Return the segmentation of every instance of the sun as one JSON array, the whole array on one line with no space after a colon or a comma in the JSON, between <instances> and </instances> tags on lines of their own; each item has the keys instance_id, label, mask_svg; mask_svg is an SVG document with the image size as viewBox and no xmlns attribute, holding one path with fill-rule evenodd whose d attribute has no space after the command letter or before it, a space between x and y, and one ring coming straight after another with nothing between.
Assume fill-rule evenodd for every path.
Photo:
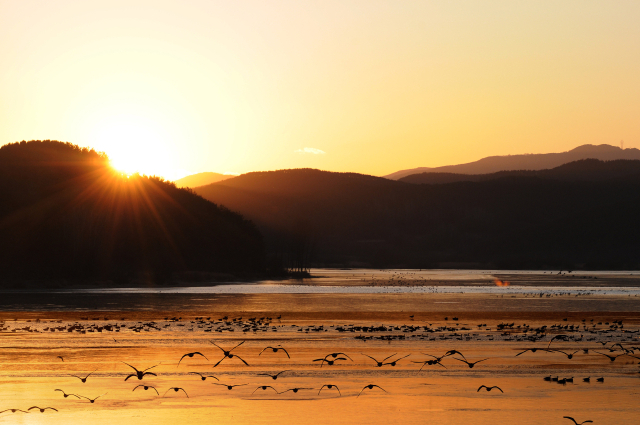
<instances>
[{"instance_id":1,"label":"sun","mask_svg":"<svg viewBox=\"0 0 640 425\"><path fill-rule=\"evenodd\" d=\"M175 148L163 127L161 123L138 116L127 115L109 118L95 127L94 145L97 149L105 152L109 157L112 167L118 171L129 175L136 173L157 176L172 180L175 168L173 152Z\"/></svg>"}]
</instances>

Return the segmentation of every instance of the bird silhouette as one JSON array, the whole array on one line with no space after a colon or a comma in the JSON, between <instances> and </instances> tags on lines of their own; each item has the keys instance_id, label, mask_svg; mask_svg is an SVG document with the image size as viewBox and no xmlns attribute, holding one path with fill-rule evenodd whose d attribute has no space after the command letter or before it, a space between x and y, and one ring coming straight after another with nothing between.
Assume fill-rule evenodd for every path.
<instances>
[{"instance_id":1,"label":"bird silhouette","mask_svg":"<svg viewBox=\"0 0 640 425\"><path fill-rule=\"evenodd\" d=\"M381 361L379 361L372 357L363 353L360 353L363 355L370 358L371 359L375 362L377 367L381 367L383 366L385 361L392 357L396 355L398 353L395 353L385 358Z\"/></svg>"},{"instance_id":2,"label":"bird silhouette","mask_svg":"<svg viewBox=\"0 0 640 425\"><path fill-rule=\"evenodd\" d=\"M563 418L568 419L574 422L575 425L581 425L587 423L591 423L594 421L590 420L587 420L579 423L572 417L567 416L563 416Z\"/></svg>"},{"instance_id":3,"label":"bird silhouette","mask_svg":"<svg viewBox=\"0 0 640 425\"><path fill-rule=\"evenodd\" d=\"M125 381L132 377L137 377L138 380L142 380L146 374L147 375L157 376L156 374L151 372L146 372L149 370L158 366L159 366L159 364L148 368L142 371L137 370L136 368L129 364L124 362L121 362L133 369L137 373L128 375L125 379Z\"/></svg>"},{"instance_id":4,"label":"bird silhouette","mask_svg":"<svg viewBox=\"0 0 640 425\"><path fill-rule=\"evenodd\" d=\"M389 366L395 367L398 361L411 355L409 354L407 355L394 360L391 362L383 363L383 365L391 365Z\"/></svg>"},{"instance_id":5,"label":"bird silhouette","mask_svg":"<svg viewBox=\"0 0 640 425\"><path fill-rule=\"evenodd\" d=\"M257 375L260 376L268 376L272 378L273 380L277 380L277 379L279 376L281 374L290 370L285 370L283 371L276 373L278 374L273 375L266 373L261 373Z\"/></svg>"},{"instance_id":6,"label":"bird silhouette","mask_svg":"<svg viewBox=\"0 0 640 425\"><path fill-rule=\"evenodd\" d=\"M87 397L83 396L80 395L80 397L87 399L89 401L93 404L97 399L107 394L108 393L105 393L92 399Z\"/></svg>"},{"instance_id":7,"label":"bird silhouette","mask_svg":"<svg viewBox=\"0 0 640 425\"><path fill-rule=\"evenodd\" d=\"M24 411L20 409L5 409L7 410L0 411L0 414L10 411L13 413L20 412L25 413L29 413L28 411Z\"/></svg>"},{"instance_id":8,"label":"bird silhouette","mask_svg":"<svg viewBox=\"0 0 640 425\"><path fill-rule=\"evenodd\" d=\"M550 352L558 352L563 354L566 355L569 360L573 358L574 355L580 351L581 350L578 350L572 353L567 353L561 350L547 350Z\"/></svg>"},{"instance_id":9,"label":"bird silhouette","mask_svg":"<svg viewBox=\"0 0 640 425\"><path fill-rule=\"evenodd\" d=\"M325 362L330 366L334 365L335 362L339 360L347 360L347 358L342 357L338 357L332 360L327 360L328 355L327 357L319 359L314 359L313 362L321 361L321 368Z\"/></svg>"},{"instance_id":10,"label":"bird silhouette","mask_svg":"<svg viewBox=\"0 0 640 425\"><path fill-rule=\"evenodd\" d=\"M193 358L195 354L199 355L203 357L208 361L207 357L202 354L203 353L197 352L191 352L193 353L188 353L183 355L180 360L178 364L178 367L183 359L186 357Z\"/></svg>"},{"instance_id":11,"label":"bird silhouette","mask_svg":"<svg viewBox=\"0 0 640 425\"><path fill-rule=\"evenodd\" d=\"M296 393L301 390L311 390L314 388L292 388L281 392L278 394L282 394L291 391L294 393Z\"/></svg>"},{"instance_id":12,"label":"bird silhouette","mask_svg":"<svg viewBox=\"0 0 640 425\"><path fill-rule=\"evenodd\" d=\"M329 389L333 389L335 387L338 391L341 397L341 393L340 390L337 385L333 384L324 384L320 389L318 393L319 396L320 394L320 393L325 387Z\"/></svg>"},{"instance_id":13,"label":"bird silhouette","mask_svg":"<svg viewBox=\"0 0 640 425\"><path fill-rule=\"evenodd\" d=\"M459 359L454 357L453 359L460 361L467 364L469 368L472 368L478 363L488 360L488 358L483 359L475 362L468 362L468 361L463 359Z\"/></svg>"},{"instance_id":14,"label":"bird silhouette","mask_svg":"<svg viewBox=\"0 0 640 425\"><path fill-rule=\"evenodd\" d=\"M615 361L617 358L626 355L624 354L625 353L614 356L613 356L603 353L599 352L594 350L594 352L604 356L610 359L611 362Z\"/></svg>"},{"instance_id":15,"label":"bird silhouette","mask_svg":"<svg viewBox=\"0 0 640 425\"><path fill-rule=\"evenodd\" d=\"M54 408L50 407L41 408L37 406L33 406L28 409L28 411L31 411L33 409L37 409L42 413L43 413L47 410L52 410L58 412L58 410Z\"/></svg>"},{"instance_id":16,"label":"bird silhouette","mask_svg":"<svg viewBox=\"0 0 640 425\"><path fill-rule=\"evenodd\" d=\"M79 399L81 397L75 394L68 394L63 391L64 390L58 389L53 390L55 391L59 391L63 393L64 398L68 398L69 396L73 396Z\"/></svg>"},{"instance_id":17,"label":"bird silhouette","mask_svg":"<svg viewBox=\"0 0 640 425\"><path fill-rule=\"evenodd\" d=\"M525 349L525 350L515 355L516 357L521 355L529 351L532 351L530 352L534 353L539 349L537 348L528 348L530 349Z\"/></svg>"},{"instance_id":18,"label":"bird silhouette","mask_svg":"<svg viewBox=\"0 0 640 425\"><path fill-rule=\"evenodd\" d=\"M281 346L282 345L276 345L278 346L274 347L269 346L263 349L259 354L259 356L266 350L267 350L271 349L273 353L276 353L281 350L282 352L283 350L286 355L290 360L290 356L286 349Z\"/></svg>"},{"instance_id":19,"label":"bird silhouette","mask_svg":"<svg viewBox=\"0 0 640 425\"><path fill-rule=\"evenodd\" d=\"M172 390L174 390L174 392L183 391L187 397L188 399L189 397L187 393L183 388L175 387L171 387L164 393L163 397L165 397L168 392Z\"/></svg>"},{"instance_id":20,"label":"bird silhouette","mask_svg":"<svg viewBox=\"0 0 640 425\"><path fill-rule=\"evenodd\" d=\"M340 355L344 356L350 360L353 361L351 357L345 353L339 352L335 353L331 353L325 356L325 358L330 357L336 358Z\"/></svg>"},{"instance_id":21,"label":"bird silhouette","mask_svg":"<svg viewBox=\"0 0 640 425\"><path fill-rule=\"evenodd\" d=\"M455 350L451 350L447 351L443 357L451 356L455 354L457 354L461 356L466 360L466 357L460 352L454 349Z\"/></svg>"},{"instance_id":22,"label":"bird silhouette","mask_svg":"<svg viewBox=\"0 0 640 425\"><path fill-rule=\"evenodd\" d=\"M199 376L200 376L202 381L206 381L207 378L212 378L219 381L220 380L216 377L211 375L203 375L197 372L189 372L189 374L195 374Z\"/></svg>"},{"instance_id":23,"label":"bird silhouette","mask_svg":"<svg viewBox=\"0 0 640 425\"><path fill-rule=\"evenodd\" d=\"M386 393L388 392L381 387L377 385L371 384L368 385L364 386L362 390L360 392L357 397L359 397L365 389L372 389L375 387L376 387L382 390Z\"/></svg>"},{"instance_id":24,"label":"bird silhouette","mask_svg":"<svg viewBox=\"0 0 640 425\"><path fill-rule=\"evenodd\" d=\"M218 348L223 352L224 356L223 358L214 365L214 367L216 367L226 358L233 359L231 358L236 357L242 361L245 365L249 366L247 362L245 360L238 356L231 353L232 351L241 345L244 344L245 340L235 346L231 349L227 351L222 348L215 343L211 341L209 342Z\"/></svg>"},{"instance_id":25,"label":"bird silhouette","mask_svg":"<svg viewBox=\"0 0 640 425\"><path fill-rule=\"evenodd\" d=\"M150 388L154 390L157 394L158 396L159 394L159 393L155 387L148 385L137 385L132 391L132 392L136 390L137 388L142 387L145 391L149 389Z\"/></svg>"},{"instance_id":26,"label":"bird silhouette","mask_svg":"<svg viewBox=\"0 0 640 425\"><path fill-rule=\"evenodd\" d=\"M86 383L88 377L94 373L97 369L95 370L84 377L84 378L82 377L70 374L68 375L74 377L75 377L81 381L82 383Z\"/></svg>"},{"instance_id":27,"label":"bird silhouette","mask_svg":"<svg viewBox=\"0 0 640 425\"><path fill-rule=\"evenodd\" d=\"M211 384L223 386L227 387L228 390L232 390L234 387L241 386L245 386L249 384L239 384L231 385L219 383L213 383Z\"/></svg>"},{"instance_id":28,"label":"bird silhouette","mask_svg":"<svg viewBox=\"0 0 640 425\"><path fill-rule=\"evenodd\" d=\"M278 392L274 387L267 385L262 385L264 386L259 386L251 393L254 394L258 389L267 390L265 389L270 388L273 389L277 394Z\"/></svg>"},{"instance_id":29,"label":"bird silhouette","mask_svg":"<svg viewBox=\"0 0 640 425\"><path fill-rule=\"evenodd\" d=\"M502 389L500 387L496 386L488 387L484 385L481 385L477 390L478 393L482 388L485 388L487 392L489 392L493 389L497 389L502 393L504 393Z\"/></svg>"},{"instance_id":30,"label":"bird silhouette","mask_svg":"<svg viewBox=\"0 0 640 425\"><path fill-rule=\"evenodd\" d=\"M561 334L555 336L549 341L547 349L549 348L551 343L555 340L561 339L564 341L566 341L568 339L568 335Z\"/></svg>"}]
</instances>

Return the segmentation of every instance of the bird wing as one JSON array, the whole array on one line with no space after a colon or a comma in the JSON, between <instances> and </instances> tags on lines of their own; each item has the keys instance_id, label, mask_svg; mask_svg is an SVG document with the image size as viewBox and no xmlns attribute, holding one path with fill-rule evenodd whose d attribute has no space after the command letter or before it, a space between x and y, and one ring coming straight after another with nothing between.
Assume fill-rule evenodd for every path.
<instances>
[{"instance_id":1,"label":"bird wing","mask_svg":"<svg viewBox=\"0 0 640 425\"><path fill-rule=\"evenodd\" d=\"M576 425L578 425L577 421L572 417L567 416L563 416L563 418L569 419L573 421Z\"/></svg>"},{"instance_id":2,"label":"bird wing","mask_svg":"<svg viewBox=\"0 0 640 425\"><path fill-rule=\"evenodd\" d=\"M453 359L459 361L463 362L467 364L469 364L469 362L465 360L459 359L454 357Z\"/></svg>"},{"instance_id":3,"label":"bird wing","mask_svg":"<svg viewBox=\"0 0 640 425\"><path fill-rule=\"evenodd\" d=\"M272 347L265 347L259 354L259 356L266 350Z\"/></svg>"},{"instance_id":4,"label":"bird wing","mask_svg":"<svg viewBox=\"0 0 640 425\"><path fill-rule=\"evenodd\" d=\"M249 366L247 362L239 356L237 355L234 356L236 357L242 361L245 365Z\"/></svg>"},{"instance_id":5,"label":"bird wing","mask_svg":"<svg viewBox=\"0 0 640 425\"><path fill-rule=\"evenodd\" d=\"M183 358L184 360L184 357L188 356L188 354L184 354L186 355L183 355L179 361L178 366L179 366L182 360Z\"/></svg>"},{"instance_id":6,"label":"bird wing","mask_svg":"<svg viewBox=\"0 0 640 425\"><path fill-rule=\"evenodd\" d=\"M235 346L230 350L228 351L230 352L232 351L241 345L244 344L245 341L242 341L242 342Z\"/></svg>"},{"instance_id":7,"label":"bird wing","mask_svg":"<svg viewBox=\"0 0 640 425\"><path fill-rule=\"evenodd\" d=\"M137 372L139 371L136 369L136 368L125 362L121 362L123 363L131 368Z\"/></svg>"},{"instance_id":8,"label":"bird wing","mask_svg":"<svg viewBox=\"0 0 640 425\"><path fill-rule=\"evenodd\" d=\"M187 393L183 388L179 388L179 390L182 390L189 399L189 397Z\"/></svg>"},{"instance_id":9,"label":"bird wing","mask_svg":"<svg viewBox=\"0 0 640 425\"><path fill-rule=\"evenodd\" d=\"M143 370L143 372L145 372L160 365L161 364L156 364L158 365L155 365L146 369Z\"/></svg>"},{"instance_id":10,"label":"bird wing","mask_svg":"<svg viewBox=\"0 0 640 425\"><path fill-rule=\"evenodd\" d=\"M128 375L125 379L124 381L127 381L129 378L137 376L136 374L130 374L132 375Z\"/></svg>"},{"instance_id":11,"label":"bird wing","mask_svg":"<svg viewBox=\"0 0 640 425\"><path fill-rule=\"evenodd\" d=\"M501 388L497 386L495 386L491 387L497 389L501 391L501 393L505 393L504 392Z\"/></svg>"},{"instance_id":12,"label":"bird wing","mask_svg":"<svg viewBox=\"0 0 640 425\"><path fill-rule=\"evenodd\" d=\"M203 354L199 352L196 352L193 354L197 354L203 357L207 360L209 359Z\"/></svg>"},{"instance_id":13,"label":"bird wing","mask_svg":"<svg viewBox=\"0 0 640 425\"><path fill-rule=\"evenodd\" d=\"M31 407L27 410L29 411L33 409L41 409L39 407L35 406Z\"/></svg>"},{"instance_id":14,"label":"bird wing","mask_svg":"<svg viewBox=\"0 0 640 425\"><path fill-rule=\"evenodd\" d=\"M288 358L290 359L290 356L286 349L281 347L280 349L284 351Z\"/></svg>"},{"instance_id":15,"label":"bird wing","mask_svg":"<svg viewBox=\"0 0 640 425\"><path fill-rule=\"evenodd\" d=\"M213 367L217 367L226 357L226 356L224 357L213 366Z\"/></svg>"},{"instance_id":16,"label":"bird wing","mask_svg":"<svg viewBox=\"0 0 640 425\"><path fill-rule=\"evenodd\" d=\"M478 393L482 388L488 388L484 385L481 385L477 390Z\"/></svg>"},{"instance_id":17,"label":"bird wing","mask_svg":"<svg viewBox=\"0 0 640 425\"><path fill-rule=\"evenodd\" d=\"M363 353L360 353L363 355L370 358L370 359L374 360L374 362L378 363L378 361L374 358L370 356Z\"/></svg>"},{"instance_id":18,"label":"bird wing","mask_svg":"<svg viewBox=\"0 0 640 425\"><path fill-rule=\"evenodd\" d=\"M386 393L388 391L385 390L381 387L377 385L373 385L373 386L378 388L382 390Z\"/></svg>"},{"instance_id":19,"label":"bird wing","mask_svg":"<svg viewBox=\"0 0 640 425\"><path fill-rule=\"evenodd\" d=\"M53 410L57 412L58 412L58 410L54 408L50 407L46 407L45 409L44 407L44 410L51 409L49 410Z\"/></svg>"},{"instance_id":20,"label":"bird wing","mask_svg":"<svg viewBox=\"0 0 640 425\"><path fill-rule=\"evenodd\" d=\"M147 375L158 376L154 373L150 372L144 372L143 376Z\"/></svg>"},{"instance_id":21,"label":"bird wing","mask_svg":"<svg viewBox=\"0 0 640 425\"><path fill-rule=\"evenodd\" d=\"M88 374L85 378L86 379L90 376L97 371L97 369Z\"/></svg>"},{"instance_id":22,"label":"bird wing","mask_svg":"<svg viewBox=\"0 0 640 425\"><path fill-rule=\"evenodd\" d=\"M215 379L219 381L220 380L216 377L211 375L210 377L209 375L206 377Z\"/></svg>"},{"instance_id":23,"label":"bird wing","mask_svg":"<svg viewBox=\"0 0 640 425\"><path fill-rule=\"evenodd\" d=\"M388 359L396 355L398 353L395 353L389 356L384 359L383 358L383 362Z\"/></svg>"},{"instance_id":24,"label":"bird wing","mask_svg":"<svg viewBox=\"0 0 640 425\"><path fill-rule=\"evenodd\" d=\"M290 370L286 370L282 371L276 374L275 376L278 376L283 373L288 371Z\"/></svg>"},{"instance_id":25,"label":"bird wing","mask_svg":"<svg viewBox=\"0 0 640 425\"><path fill-rule=\"evenodd\" d=\"M149 386L149 388L153 388L154 390L157 394L158 396L159 394L159 393L155 387L151 386Z\"/></svg>"},{"instance_id":26,"label":"bird wing","mask_svg":"<svg viewBox=\"0 0 640 425\"><path fill-rule=\"evenodd\" d=\"M525 350L515 355L516 357L521 355L522 354L523 354L528 351L531 351L528 349Z\"/></svg>"},{"instance_id":27,"label":"bird wing","mask_svg":"<svg viewBox=\"0 0 640 425\"><path fill-rule=\"evenodd\" d=\"M138 388L144 385L139 385L135 387L132 391L133 392Z\"/></svg>"},{"instance_id":28,"label":"bird wing","mask_svg":"<svg viewBox=\"0 0 640 425\"><path fill-rule=\"evenodd\" d=\"M335 353L338 355L342 355L346 356L349 360L353 361L352 358L345 353Z\"/></svg>"}]
</instances>

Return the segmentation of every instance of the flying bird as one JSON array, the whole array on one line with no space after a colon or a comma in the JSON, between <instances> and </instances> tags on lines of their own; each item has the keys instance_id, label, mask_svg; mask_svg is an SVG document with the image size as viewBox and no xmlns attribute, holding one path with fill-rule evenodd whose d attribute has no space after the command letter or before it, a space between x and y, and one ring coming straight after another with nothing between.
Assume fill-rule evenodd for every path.
<instances>
[{"instance_id":1,"label":"flying bird","mask_svg":"<svg viewBox=\"0 0 640 425\"><path fill-rule=\"evenodd\" d=\"M386 393L388 392L381 387L377 385L371 384L368 385L364 386L362 390L360 392L357 397L359 397L365 389L372 389L375 387L376 387L382 390Z\"/></svg>"},{"instance_id":2,"label":"flying bird","mask_svg":"<svg viewBox=\"0 0 640 425\"><path fill-rule=\"evenodd\" d=\"M483 359L475 362L468 362L467 360L459 359L454 357L453 359L460 361L467 364L469 368L472 368L478 363L488 360L488 358Z\"/></svg>"},{"instance_id":3,"label":"flying bird","mask_svg":"<svg viewBox=\"0 0 640 425\"><path fill-rule=\"evenodd\" d=\"M579 423L572 417L566 416L564 416L562 417L570 420L573 421L575 425L581 425L587 423L591 423L594 421L590 420L587 420L580 423Z\"/></svg>"},{"instance_id":4,"label":"flying bird","mask_svg":"<svg viewBox=\"0 0 640 425\"><path fill-rule=\"evenodd\" d=\"M385 358L381 361L379 361L372 357L363 353L360 353L363 355L370 358L371 359L375 362L377 367L381 367L383 366L385 361L392 357L396 355L398 353L395 353Z\"/></svg>"},{"instance_id":5,"label":"flying bird","mask_svg":"<svg viewBox=\"0 0 640 425\"><path fill-rule=\"evenodd\" d=\"M330 366L334 365L335 362L339 360L347 360L347 358L342 357L338 357L332 360L327 360L328 355L327 357L319 359L314 359L313 362L321 361L321 368L325 362Z\"/></svg>"},{"instance_id":6,"label":"flying bird","mask_svg":"<svg viewBox=\"0 0 640 425\"><path fill-rule=\"evenodd\" d=\"M325 387L329 389L333 389L335 387L338 391L341 397L341 393L340 390L337 385L333 384L324 384L320 389L318 393L319 396L320 394L320 393Z\"/></svg>"},{"instance_id":7,"label":"flying bird","mask_svg":"<svg viewBox=\"0 0 640 425\"><path fill-rule=\"evenodd\" d=\"M81 381L82 383L86 383L88 377L94 373L97 369L95 370L84 377L84 378L82 377L70 374L68 375L74 377L75 377Z\"/></svg>"},{"instance_id":8,"label":"flying bird","mask_svg":"<svg viewBox=\"0 0 640 425\"><path fill-rule=\"evenodd\" d=\"M146 374L147 375L157 376L156 374L151 372L146 372L149 370L158 366L159 366L159 364L148 368L142 371L137 370L136 368L127 363L123 362L121 362L133 369L137 373L128 375L125 379L125 381L132 377L137 377L138 380L142 380Z\"/></svg>"},{"instance_id":9,"label":"flying bird","mask_svg":"<svg viewBox=\"0 0 640 425\"><path fill-rule=\"evenodd\" d=\"M599 354L605 356L610 359L611 362L615 361L618 357L625 355L624 353L619 355L613 356L603 353L599 352L594 350L594 352Z\"/></svg>"},{"instance_id":10,"label":"flying bird","mask_svg":"<svg viewBox=\"0 0 640 425\"><path fill-rule=\"evenodd\" d=\"M156 388L152 386L148 385L137 385L132 391L132 392L136 390L137 388L142 387L145 391L148 390L149 390L149 388L153 389L157 394L158 396L159 394Z\"/></svg>"},{"instance_id":11,"label":"flying bird","mask_svg":"<svg viewBox=\"0 0 640 425\"><path fill-rule=\"evenodd\" d=\"M188 353L183 355L180 360L178 364L178 367L183 359L186 357L193 358L196 354L201 356L205 358L208 362L208 359L202 353L198 352L191 352L193 353Z\"/></svg>"},{"instance_id":12,"label":"flying bird","mask_svg":"<svg viewBox=\"0 0 640 425\"><path fill-rule=\"evenodd\" d=\"M269 346L263 349L259 354L259 356L266 350L272 350L273 353L276 353L281 350L286 354L289 359L290 359L290 355L288 354L287 350L280 345L275 346L277 347L273 347Z\"/></svg>"},{"instance_id":13,"label":"flying bird","mask_svg":"<svg viewBox=\"0 0 640 425\"><path fill-rule=\"evenodd\" d=\"M234 387L241 386L245 386L249 384L242 384L230 385L218 383L213 383L211 384L223 386L227 387L228 390L232 390Z\"/></svg>"},{"instance_id":14,"label":"flying bird","mask_svg":"<svg viewBox=\"0 0 640 425\"><path fill-rule=\"evenodd\" d=\"M493 389L497 389L502 393L504 393L502 389L500 387L496 386L488 387L484 385L481 385L477 390L478 393L482 388L485 388L487 392L489 392Z\"/></svg>"},{"instance_id":15,"label":"flying bird","mask_svg":"<svg viewBox=\"0 0 640 425\"><path fill-rule=\"evenodd\" d=\"M219 381L220 380L216 377L211 375L203 375L197 372L189 372L189 374L195 374L200 376L202 381L206 381L207 378L212 378Z\"/></svg>"},{"instance_id":16,"label":"flying bird","mask_svg":"<svg viewBox=\"0 0 640 425\"><path fill-rule=\"evenodd\" d=\"M96 397L93 399L83 396L80 395L80 397L87 399L91 403L93 404L97 399L107 394L108 393L105 393L101 395Z\"/></svg>"},{"instance_id":17,"label":"flying bird","mask_svg":"<svg viewBox=\"0 0 640 425\"><path fill-rule=\"evenodd\" d=\"M53 390L55 391L59 391L63 393L64 398L66 398L70 396L73 396L79 399L81 397L75 394L68 394L63 391L64 390L58 389Z\"/></svg>"},{"instance_id":18,"label":"flying bird","mask_svg":"<svg viewBox=\"0 0 640 425\"><path fill-rule=\"evenodd\" d=\"M281 374L290 370L285 370L273 375L266 373L261 373L257 375L260 376L268 376L272 378L273 380L277 380L277 379L279 376Z\"/></svg>"},{"instance_id":19,"label":"flying bird","mask_svg":"<svg viewBox=\"0 0 640 425\"><path fill-rule=\"evenodd\" d=\"M183 391L187 397L188 398L189 398L188 394L186 392L183 388L175 387L171 387L164 393L163 397L165 397L168 392L172 390L174 390L174 392Z\"/></svg>"},{"instance_id":20,"label":"flying bird","mask_svg":"<svg viewBox=\"0 0 640 425\"><path fill-rule=\"evenodd\" d=\"M262 385L264 386L259 386L251 393L254 394L258 389L267 390L265 389L270 388L273 389L277 394L278 392L274 387L267 385Z\"/></svg>"},{"instance_id":21,"label":"flying bird","mask_svg":"<svg viewBox=\"0 0 640 425\"><path fill-rule=\"evenodd\" d=\"M294 393L296 393L301 390L311 390L314 388L290 388L292 389L288 389L279 393L280 394L287 393L285 392L292 391Z\"/></svg>"},{"instance_id":22,"label":"flying bird","mask_svg":"<svg viewBox=\"0 0 640 425\"><path fill-rule=\"evenodd\" d=\"M393 367L395 367L397 362L402 359L407 357L411 355L409 354L405 356L404 356L394 360L395 361L385 363L382 365L389 365Z\"/></svg>"},{"instance_id":23,"label":"flying bird","mask_svg":"<svg viewBox=\"0 0 640 425\"><path fill-rule=\"evenodd\" d=\"M30 411L33 409L37 409L42 413L44 413L47 409L52 410L58 412L58 410L54 408L50 407L41 408L37 406L33 406L28 409Z\"/></svg>"},{"instance_id":24,"label":"flying bird","mask_svg":"<svg viewBox=\"0 0 640 425\"><path fill-rule=\"evenodd\" d=\"M244 344L245 340L235 346L231 349L227 351L222 348L215 343L211 341L209 342L218 348L223 352L224 356L221 360L216 363L213 367L217 367L225 358L233 359L231 358L236 357L242 361L245 365L249 366L247 362L245 360L238 356L231 353L232 351L241 345Z\"/></svg>"}]
</instances>

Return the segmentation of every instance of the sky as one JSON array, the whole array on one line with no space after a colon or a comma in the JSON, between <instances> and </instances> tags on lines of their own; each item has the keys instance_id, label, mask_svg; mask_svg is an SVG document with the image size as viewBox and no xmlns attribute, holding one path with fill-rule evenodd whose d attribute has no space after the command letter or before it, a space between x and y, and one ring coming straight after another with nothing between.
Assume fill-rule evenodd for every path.
<instances>
[{"instance_id":1,"label":"sky","mask_svg":"<svg viewBox=\"0 0 640 425\"><path fill-rule=\"evenodd\" d=\"M65 1L0 0L0 145L22 140L56 139L106 152L119 169L159 175L172 179L199 172L234 173L304 167L382 175L402 169L465 163L491 155L560 152L588 143L640 147L640 1L318 1Z\"/></svg>"}]
</instances>

